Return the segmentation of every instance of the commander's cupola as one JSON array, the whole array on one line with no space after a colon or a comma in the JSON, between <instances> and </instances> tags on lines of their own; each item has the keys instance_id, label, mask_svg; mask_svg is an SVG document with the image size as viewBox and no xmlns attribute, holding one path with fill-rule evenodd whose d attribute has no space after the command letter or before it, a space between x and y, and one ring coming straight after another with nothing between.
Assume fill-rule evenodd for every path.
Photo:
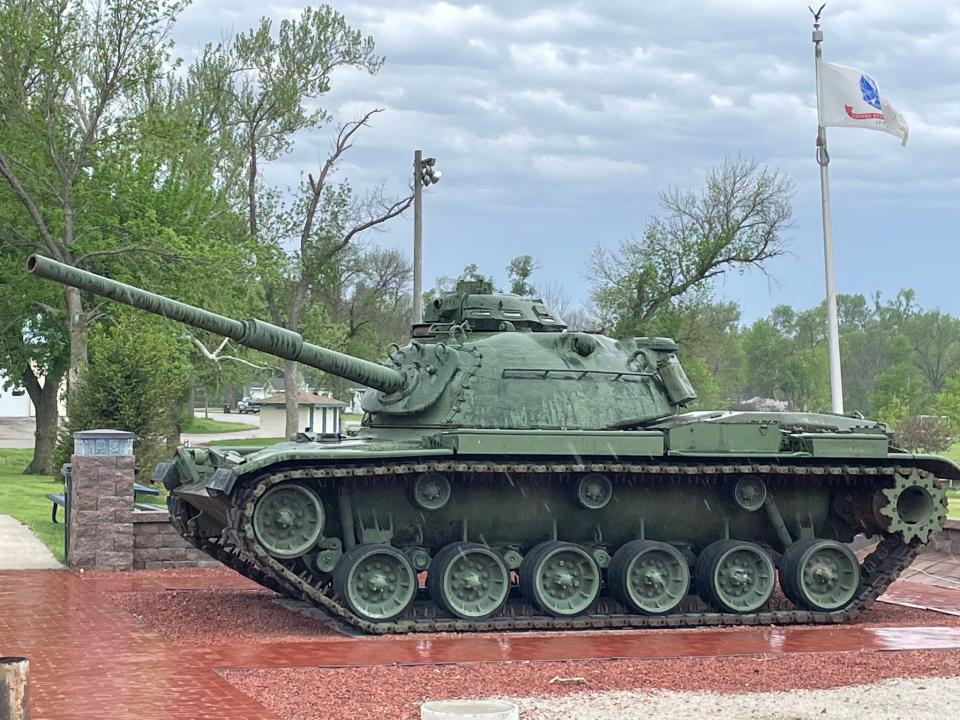
<instances>
[{"instance_id":1,"label":"commander's cupola","mask_svg":"<svg viewBox=\"0 0 960 720\"><path fill-rule=\"evenodd\" d=\"M527 298L509 293L494 293L492 283L485 280L458 281L454 290L425 303L422 323L413 326L413 338L423 338L449 334L451 327L467 324L469 331L486 333L517 331L524 332L560 332L566 329L566 324L538 298Z\"/></svg>"}]
</instances>

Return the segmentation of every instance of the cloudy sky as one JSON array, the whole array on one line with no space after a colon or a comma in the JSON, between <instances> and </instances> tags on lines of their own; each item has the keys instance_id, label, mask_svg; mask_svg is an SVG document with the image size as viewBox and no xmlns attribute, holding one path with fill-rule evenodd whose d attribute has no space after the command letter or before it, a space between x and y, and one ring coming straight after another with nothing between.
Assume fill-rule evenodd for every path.
<instances>
[{"instance_id":1,"label":"cloudy sky","mask_svg":"<svg viewBox=\"0 0 960 720\"><path fill-rule=\"evenodd\" d=\"M323 104L339 119L353 119L362 108L385 108L359 142L342 171L357 186L384 181L399 194L407 187L415 147L437 157L444 178L425 198L425 286L437 275L455 275L470 261L504 284L508 259L528 252L541 262L535 281L561 283L575 302L588 298L590 281L587 259L595 246L613 247L641 230L657 206L658 193L667 186L699 187L706 171L724 157L741 153L785 172L796 181L795 227L789 234L791 254L770 264L772 279L756 274L728 277L718 293L741 303L746 322L764 314L777 303L811 306L824 297L818 170L812 151L816 124L810 14L805 0L712 0L651 3L628 0L445 2L373 0L332 3L352 24L371 34L387 62L376 77L341 71ZM909 146L884 133L841 128L829 132L838 291L893 294L901 287L915 287L921 304L960 314L958 220L960 181L960 4L948 1L833 0L824 12L824 58L868 71L911 126ZM194 0L175 30L179 54L189 61L199 44L249 28L263 14L278 20L300 14L302 4L259 0ZM268 169L270 179L288 186L316 165L329 146L329 137L319 133L301 138L292 156ZM413 214L373 239L410 252Z\"/></svg>"}]
</instances>

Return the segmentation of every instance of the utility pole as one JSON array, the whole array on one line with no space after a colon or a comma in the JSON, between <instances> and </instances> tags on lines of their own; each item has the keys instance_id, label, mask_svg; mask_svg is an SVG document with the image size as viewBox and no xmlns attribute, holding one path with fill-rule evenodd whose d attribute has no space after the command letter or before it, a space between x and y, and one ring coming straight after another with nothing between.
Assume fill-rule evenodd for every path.
<instances>
[{"instance_id":1,"label":"utility pole","mask_svg":"<svg viewBox=\"0 0 960 720\"><path fill-rule=\"evenodd\" d=\"M412 323L416 325L422 322L423 301L422 296L422 190L423 186L422 165L422 150L416 150L414 157L414 239L413 262L413 316Z\"/></svg>"},{"instance_id":2,"label":"utility pole","mask_svg":"<svg viewBox=\"0 0 960 720\"><path fill-rule=\"evenodd\" d=\"M413 262L413 307L412 324L418 324L422 322L423 301L422 296L422 196L424 187L439 182L442 172L434 167L436 162L435 158L422 158L422 150L416 150L414 156L414 239Z\"/></svg>"}]
</instances>

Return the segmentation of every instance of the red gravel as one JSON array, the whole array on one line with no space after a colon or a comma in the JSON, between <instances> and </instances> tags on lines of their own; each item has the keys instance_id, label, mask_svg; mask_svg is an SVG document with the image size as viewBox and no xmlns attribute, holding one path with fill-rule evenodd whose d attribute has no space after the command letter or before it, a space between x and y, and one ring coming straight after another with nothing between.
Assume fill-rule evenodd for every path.
<instances>
[{"instance_id":1,"label":"red gravel","mask_svg":"<svg viewBox=\"0 0 960 720\"><path fill-rule=\"evenodd\" d=\"M84 579L96 582L116 604L170 641L179 644L203 644L228 643L237 641L263 643L279 641L315 640L343 637L323 622L279 606L273 593L226 569L210 568L143 571L123 573L96 571L84 573ZM861 626L960 625L960 617L883 603L875 603L856 624ZM710 632L711 628L692 628L673 632ZM817 626L827 631L835 626ZM752 628L744 627L741 631L750 632ZM472 636L464 633L465 640ZM728 631L735 628L719 628Z\"/></svg>"},{"instance_id":2,"label":"red gravel","mask_svg":"<svg viewBox=\"0 0 960 720\"><path fill-rule=\"evenodd\" d=\"M274 602L276 595L268 591L221 589L132 592L116 592L108 594L116 604L171 642L186 645L205 645L240 642L251 643L270 643L284 641L316 640L333 633L326 623L287 609Z\"/></svg>"},{"instance_id":3,"label":"red gravel","mask_svg":"<svg viewBox=\"0 0 960 720\"><path fill-rule=\"evenodd\" d=\"M755 657L532 663L500 663L459 666L394 667L342 669L303 668L283 670L223 671L222 677L285 720L314 720L318 718L353 718L359 720L413 720L419 717L419 705L426 700L462 697L515 697L556 695L587 691L628 690L706 690L726 693L828 688L868 683L896 677L951 677L960 675L960 651L919 651L911 652L768 655ZM584 683L549 683L552 678L583 677Z\"/></svg>"},{"instance_id":4,"label":"red gravel","mask_svg":"<svg viewBox=\"0 0 960 720\"><path fill-rule=\"evenodd\" d=\"M419 705L423 700L456 697L556 695L576 692L633 689L706 690L721 692L766 691L805 688L815 689L867 683L897 677L960 676L960 651L912 651L908 652L787 654L742 657L564 662L530 662L435 666L326 669L314 668L221 671L226 680L286 720L329 718L409 720L419 717ZM119 606L175 644L266 643L343 637L322 623L276 605L273 593L235 581L227 570L180 570L116 574L89 574ZM866 626L960 626L960 617L877 602L856 624ZM584 682L550 684L551 678L583 677ZM205 577L214 588L167 590L171 587L202 588ZM701 628L673 632L711 632Z\"/></svg>"}]
</instances>

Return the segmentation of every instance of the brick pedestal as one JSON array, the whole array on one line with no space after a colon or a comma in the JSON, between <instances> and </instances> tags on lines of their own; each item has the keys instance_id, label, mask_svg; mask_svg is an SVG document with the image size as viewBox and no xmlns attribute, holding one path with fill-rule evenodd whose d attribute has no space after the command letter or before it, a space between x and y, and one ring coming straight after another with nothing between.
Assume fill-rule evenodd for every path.
<instances>
[{"instance_id":1,"label":"brick pedestal","mask_svg":"<svg viewBox=\"0 0 960 720\"><path fill-rule=\"evenodd\" d=\"M69 530L67 563L71 567L129 569L133 563L133 526L130 518L134 500L134 458L130 456L97 456L73 455L71 461L72 472L69 502Z\"/></svg>"},{"instance_id":2,"label":"brick pedestal","mask_svg":"<svg viewBox=\"0 0 960 720\"><path fill-rule=\"evenodd\" d=\"M947 519L944 523L943 528L939 534L932 539L931 544L932 549L942 552L956 555L960 555L960 520L956 519Z\"/></svg>"},{"instance_id":3,"label":"brick pedestal","mask_svg":"<svg viewBox=\"0 0 960 720\"><path fill-rule=\"evenodd\" d=\"M155 511L134 511L135 460L132 454L133 435L127 432L103 429L75 433L75 452L71 460L71 471L67 489L67 563L72 568L102 568L119 570L210 565L220 565L192 546L180 536L170 523L167 509L159 508Z\"/></svg>"},{"instance_id":4,"label":"brick pedestal","mask_svg":"<svg viewBox=\"0 0 960 720\"><path fill-rule=\"evenodd\" d=\"M185 541L170 523L166 509L155 512L130 512L133 531L133 552L132 565L133 569L154 569L168 567L184 567L219 566L220 564Z\"/></svg>"}]
</instances>

